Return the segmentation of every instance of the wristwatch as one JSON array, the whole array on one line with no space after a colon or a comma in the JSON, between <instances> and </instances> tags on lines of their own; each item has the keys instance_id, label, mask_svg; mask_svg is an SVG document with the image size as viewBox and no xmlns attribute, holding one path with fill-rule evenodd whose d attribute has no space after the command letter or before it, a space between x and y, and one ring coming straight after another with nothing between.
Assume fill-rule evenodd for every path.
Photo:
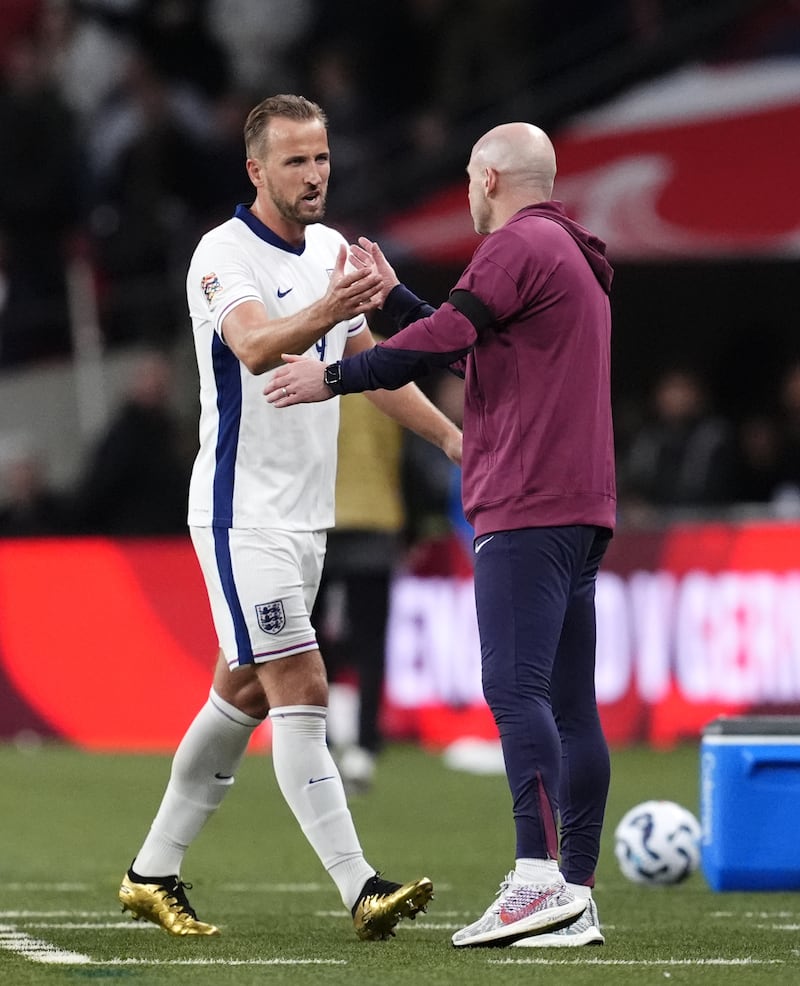
<instances>
[{"instance_id":1,"label":"wristwatch","mask_svg":"<svg viewBox=\"0 0 800 986\"><path fill-rule=\"evenodd\" d=\"M331 390L336 395L342 394L342 373L341 360L327 365L324 371L323 381Z\"/></svg>"}]
</instances>

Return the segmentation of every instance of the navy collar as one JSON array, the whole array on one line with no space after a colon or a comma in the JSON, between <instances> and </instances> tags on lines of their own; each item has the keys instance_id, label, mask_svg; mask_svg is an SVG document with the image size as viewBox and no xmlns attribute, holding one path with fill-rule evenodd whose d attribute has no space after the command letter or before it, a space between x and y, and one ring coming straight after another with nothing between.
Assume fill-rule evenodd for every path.
<instances>
[{"instance_id":1,"label":"navy collar","mask_svg":"<svg viewBox=\"0 0 800 986\"><path fill-rule=\"evenodd\" d=\"M289 243L279 236L263 223L251 212L249 207L243 204L237 204L233 217L242 220L256 236L273 246L299 256L305 251L305 241L298 246Z\"/></svg>"}]
</instances>

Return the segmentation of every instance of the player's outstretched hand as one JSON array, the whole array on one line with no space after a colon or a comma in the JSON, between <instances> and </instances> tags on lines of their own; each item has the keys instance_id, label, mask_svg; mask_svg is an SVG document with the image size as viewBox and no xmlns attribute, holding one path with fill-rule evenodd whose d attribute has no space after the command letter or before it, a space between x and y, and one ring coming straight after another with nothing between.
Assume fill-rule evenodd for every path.
<instances>
[{"instance_id":1,"label":"player's outstretched hand","mask_svg":"<svg viewBox=\"0 0 800 986\"><path fill-rule=\"evenodd\" d=\"M378 307L380 294L382 287L382 275L373 267L363 265L345 273L348 252L347 247L343 244L340 248L326 294L318 304L323 306L326 314L325 320L331 324L371 311Z\"/></svg>"},{"instance_id":2,"label":"player's outstretched hand","mask_svg":"<svg viewBox=\"0 0 800 986\"><path fill-rule=\"evenodd\" d=\"M283 364L276 369L265 386L263 392L266 396L267 402L279 408L286 407L301 403L321 402L330 399L334 394L324 382L323 377L326 364L315 358L289 354L282 354Z\"/></svg>"},{"instance_id":3,"label":"player's outstretched hand","mask_svg":"<svg viewBox=\"0 0 800 986\"><path fill-rule=\"evenodd\" d=\"M381 279L380 288L373 298L377 303L377 307L382 307L390 291L400 282L394 270L377 244L363 236L358 239L358 244L351 244L349 258L352 266L358 269L370 269L379 275Z\"/></svg>"}]
</instances>

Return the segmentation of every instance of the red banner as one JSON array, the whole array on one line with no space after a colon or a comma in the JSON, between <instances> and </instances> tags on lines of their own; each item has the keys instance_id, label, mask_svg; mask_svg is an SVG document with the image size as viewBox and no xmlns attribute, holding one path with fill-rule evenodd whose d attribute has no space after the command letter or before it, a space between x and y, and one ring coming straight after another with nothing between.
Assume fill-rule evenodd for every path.
<instances>
[{"instance_id":1,"label":"red banner","mask_svg":"<svg viewBox=\"0 0 800 986\"><path fill-rule=\"evenodd\" d=\"M189 539L116 541L97 539L0 540L0 672L4 677L0 707L0 733L7 736L30 730L93 749L162 750L173 747L208 693L216 652L216 642L201 577Z\"/></svg>"},{"instance_id":2,"label":"red banner","mask_svg":"<svg viewBox=\"0 0 800 986\"><path fill-rule=\"evenodd\" d=\"M563 201L568 213L607 242L612 261L690 257L795 257L800 255L800 201L793 184L800 167L800 68L797 59L775 59L721 66L693 65L635 88L611 102L573 120L554 136L559 169L553 197ZM466 181L460 181L390 220L380 236L386 248L438 263L466 264L478 244L467 205Z\"/></svg>"},{"instance_id":3,"label":"red banner","mask_svg":"<svg viewBox=\"0 0 800 986\"><path fill-rule=\"evenodd\" d=\"M208 692L217 647L202 581L189 539L115 541L100 539L0 540L0 737L11 738L32 733L99 750L172 750ZM659 534L620 532L613 541L598 583L597 691L607 735L613 744L644 741L663 746L698 736L707 721L722 713L800 712L800 524L677 526ZM415 557L414 574L402 574L394 584L387 644L387 672L384 722L388 735L441 746L466 735L489 739L497 735L481 694L479 648L469 561L457 541L429 542Z\"/></svg>"},{"instance_id":4,"label":"red banner","mask_svg":"<svg viewBox=\"0 0 800 986\"><path fill-rule=\"evenodd\" d=\"M645 741L662 747L699 736L706 722L722 714L800 711L800 526L779 524L675 526L661 533L621 532L613 540L596 587L598 628L596 683L602 718L609 741L616 744ZM466 734L482 738L496 737L496 729L481 699L479 646L470 575L455 572L452 553L443 554L451 571L435 570L429 553L421 574L403 577L395 586L388 645L387 709L408 729L430 743L443 744Z\"/></svg>"}]
</instances>

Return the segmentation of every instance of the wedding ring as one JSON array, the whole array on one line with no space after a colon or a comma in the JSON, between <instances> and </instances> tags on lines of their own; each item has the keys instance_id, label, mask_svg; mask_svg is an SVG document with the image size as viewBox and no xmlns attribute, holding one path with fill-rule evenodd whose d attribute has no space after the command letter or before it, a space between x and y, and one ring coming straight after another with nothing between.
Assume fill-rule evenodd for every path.
<instances>
[{"instance_id":1,"label":"wedding ring","mask_svg":"<svg viewBox=\"0 0 800 986\"><path fill-rule=\"evenodd\" d=\"M282 388L283 396L284 398L288 397L288 392L286 387L285 386Z\"/></svg>"}]
</instances>

